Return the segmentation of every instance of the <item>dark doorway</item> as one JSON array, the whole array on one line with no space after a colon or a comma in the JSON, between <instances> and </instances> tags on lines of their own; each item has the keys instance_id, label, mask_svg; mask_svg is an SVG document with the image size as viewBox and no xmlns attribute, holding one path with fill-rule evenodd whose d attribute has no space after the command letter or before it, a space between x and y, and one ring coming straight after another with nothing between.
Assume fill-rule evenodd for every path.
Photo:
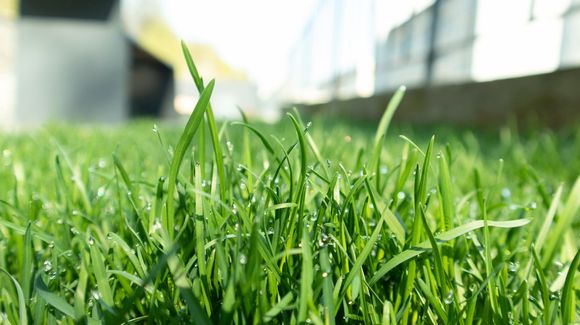
<instances>
[{"instance_id":1,"label":"dark doorway","mask_svg":"<svg viewBox=\"0 0 580 325\"><path fill-rule=\"evenodd\" d=\"M166 103L173 97L173 71L171 67L150 54L132 42L131 47L130 94L130 117L160 117Z\"/></svg>"}]
</instances>

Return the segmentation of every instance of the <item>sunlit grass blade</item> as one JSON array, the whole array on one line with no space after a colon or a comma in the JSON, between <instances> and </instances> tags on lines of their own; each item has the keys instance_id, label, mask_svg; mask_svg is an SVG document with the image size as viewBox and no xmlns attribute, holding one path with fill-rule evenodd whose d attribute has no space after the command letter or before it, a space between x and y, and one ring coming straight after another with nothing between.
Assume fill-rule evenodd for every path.
<instances>
[{"instance_id":1,"label":"sunlit grass blade","mask_svg":"<svg viewBox=\"0 0 580 325\"><path fill-rule=\"evenodd\" d=\"M174 193L175 191L177 178L182 161L189 146L199 126L203 119L204 112L208 105L214 85L213 79L204 90L201 95L188 121L175 149L174 156L173 156L169 173L167 193L167 208L163 224L171 239L173 237L175 222L175 208Z\"/></svg>"},{"instance_id":2,"label":"sunlit grass blade","mask_svg":"<svg viewBox=\"0 0 580 325\"><path fill-rule=\"evenodd\" d=\"M104 262L104 257L99 248L94 244L96 244L92 236L89 240L89 247L91 258L91 263L93 270L93 274L96 280L100 296L105 304L109 307L114 307L113 291L110 285Z\"/></svg>"},{"instance_id":3,"label":"sunlit grass blade","mask_svg":"<svg viewBox=\"0 0 580 325\"><path fill-rule=\"evenodd\" d=\"M425 252L430 250L430 245L429 241L424 241L419 244L408 249L395 256L386 263L381 266L375 273L372 278L368 281L369 285L373 285L375 283L393 269L399 265ZM438 242L445 242L456 238L474 230L484 227L484 220L476 220L437 235L435 238ZM487 226L502 228L514 228L523 226L529 223L529 219L517 219L519 220L503 221L487 221Z\"/></svg>"},{"instance_id":4,"label":"sunlit grass blade","mask_svg":"<svg viewBox=\"0 0 580 325\"><path fill-rule=\"evenodd\" d=\"M228 188L228 184L226 183L225 170L221 145L219 139L219 135L212 108L208 97L208 101L205 108L209 129L214 151L215 163L217 167L217 171L220 182L219 186L220 192L220 197L224 202L228 200L227 196ZM186 61L189 70L197 89L200 94L200 101L204 91L212 84L212 80L208 85L204 87L203 81L199 74L188 48L184 41L181 42L182 51Z\"/></svg>"},{"instance_id":5,"label":"sunlit grass blade","mask_svg":"<svg viewBox=\"0 0 580 325\"><path fill-rule=\"evenodd\" d=\"M20 324L27 324L28 322L27 306L26 301L25 294L18 281L9 273L4 269L0 267L0 272L4 273L12 282L17 293L18 309L19 313L18 314L19 319L18 320ZM4 281L0 281L1 284Z\"/></svg>"},{"instance_id":6,"label":"sunlit grass blade","mask_svg":"<svg viewBox=\"0 0 580 325\"><path fill-rule=\"evenodd\" d=\"M556 221L554 228L549 232L548 236L549 240L545 243L541 261L543 267L546 267L550 262L556 252L556 249L561 242L559 241L563 238L564 234L570 227L575 218L577 219L580 206L580 175L576 180L561 213Z\"/></svg>"},{"instance_id":7,"label":"sunlit grass blade","mask_svg":"<svg viewBox=\"0 0 580 325\"><path fill-rule=\"evenodd\" d=\"M576 304L576 295L575 280L575 275L580 264L580 250L578 250L568 270L565 283L561 293L562 297L561 303L562 321L563 324L570 324L575 322L577 317Z\"/></svg>"},{"instance_id":8,"label":"sunlit grass blade","mask_svg":"<svg viewBox=\"0 0 580 325\"><path fill-rule=\"evenodd\" d=\"M380 173L378 170L380 163L380 158L385 135L387 131L392 118L395 112L403 98L407 87L401 86L397 90L389 102L387 106L385 111L382 116L374 138L373 145L372 154L368 166L368 170L377 173L377 186L379 183L379 177Z\"/></svg>"}]
</instances>

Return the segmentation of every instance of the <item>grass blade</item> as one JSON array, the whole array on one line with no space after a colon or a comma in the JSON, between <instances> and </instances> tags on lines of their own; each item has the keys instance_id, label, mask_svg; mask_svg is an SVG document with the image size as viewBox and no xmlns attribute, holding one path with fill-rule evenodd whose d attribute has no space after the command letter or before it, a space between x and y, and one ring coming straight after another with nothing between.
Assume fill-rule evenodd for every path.
<instances>
[{"instance_id":1,"label":"grass blade","mask_svg":"<svg viewBox=\"0 0 580 325\"><path fill-rule=\"evenodd\" d=\"M562 290L562 298L561 302L562 308L562 324L568 324L575 323L576 319L576 306L575 299L576 301L575 284L575 275L580 264L580 250L578 250L568 270L564 286Z\"/></svg>"},{"instance_id":2,"label":"grass blade","mask_svg":"<svg viewBox=\"0 0 580 325\"><path fill-rule=\"evenodd\" d=\"M386 263L382 265L368 282L370 286L374 284L393 269L399 265L425 252L429 251L431 247L429 241L424 241L419 244L406 250L395 256ZM437 235L435 238L438 242L445 242L456 238L474 230L484 227L484 220L476 220ZM514 228L523 226L529 223L529 219L516 219L518 220L504 221L487 221L488 226L502 228Z\"/></svg>"},{"instance_id":3,"label":"grass blade","mask_svg":"<svg viewBox=\"0 0 580 325\"><path fill-rule=\"evenodd\" d=\"M18 305L19 315L19 320L20 324L24 324L24 325L28 324L28 317L26 303L25 294L23 290L17 280L9 273L4 269L0 267L0 272L2 272L8 276L12 282L17 292Z\"/></svg>"},{"instance_id":4,"label":"grass blade","mask_svg":"<svg viewBox=\"0 0 580 325\"><path fill-rule=\"evenodd\" d=\"M56 294L49 291L46 285L41 278L40 273L37 273L35 283L35 291L49 304L64 314L70 317L74 320L77 319L74 308L63 298Z\"/></svg>"},{"instance_id":5,"label":"grass blade","mask_svg":"<svg viewBox=\"0 0 580 325\"><path fill-rule=\"evenodd\" d=\"M175 149L174 155L171 164L169 173L167 195L167 211L164 220L164 226L170 238L173 238L175 222L175 207L174 194L176 186L177 178L182 161L189 146L193 138L203 119L203 115L208 105L214 86L214 81L212 80L204 90L201 95L188 121Z\"/></svg>"}]
</instances>

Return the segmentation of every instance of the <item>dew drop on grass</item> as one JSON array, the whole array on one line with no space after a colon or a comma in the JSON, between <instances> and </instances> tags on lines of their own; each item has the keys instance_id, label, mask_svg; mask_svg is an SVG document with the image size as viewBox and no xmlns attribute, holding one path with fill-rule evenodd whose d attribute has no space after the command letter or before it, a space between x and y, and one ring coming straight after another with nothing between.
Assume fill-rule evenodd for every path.
<instances>
[{"instance_id":1,"label":"dew drop on grass","mask_svg":"<svg viewBox=\"0 0 580 325\"><path fill-rule=\"evenodd\" d=\"M239 260L240 264L244 265L247 264L247 258L244 254L240 254Z\"/></svg>"},{"instance_id":2,"label":"dew drop on grass","mask_svg":"<svg viewBox=\"0 0 580 325\"><path fill-rule=\"evenodd\" d=\"M50 272L52 269L52 264L50 260L45 260L43 263L43 268L45 272Z\"/></svg>"},{"instance_id":3,"label":"dew drop on grass","mask_svg":"<svg viewBox=\"0 0 580 325\"><path fill-rule=\"evenodd\" d=\"M48 248L52 249L52 247L53 249L55 245L54 241L52 241L48 244Z\"/></svg>"},{"instance_id":4,"label":"dew drop on grass","mask_svg":"<svg viewBox=\"0 0 580 325\"><path fill-rule=\"evenodd\" d=\"M70 231L73 235L79 235L80 233L80 232L76 227L72 227L71 226Z\"/></svg>"},{"instance_id":5,"label":"dew drop on grass","mask_svg":"<svg viewBox=\"0 0 580 325\"><path fill-rule=\"evenodd\" d=\"M154 133L158 133L158 128L157 124L153 124L153 126L152 130Z\"/></svg>"},{"instance_id":6,"label":"dew drop on grass","mask_svg":"<svg viewBox=\"0 0 580 325\"><path fill-rule=\"evenodd\" d=\"M501 194L502 198L507 199L509 199L511 196L511 192L509 188L504 188L501 190Z\"/></svg>"},{"instance_id":7,"label":"dew drop on grass","mask_svg":"<svg viewBox=\"0 0 580 325\"><path fill-rule=\"evenodd\" d=\"M444 303L448 305L452 303L453 301L453 292L454 291L450 290L449 291L447 294L447 295L444 300Z\"/></svg>"},{"instance_id":8,"label":"dew drop on grass","mask_svg":"<svg viewBox=\"0 0 580 325\"><path fill-rule=\"evenodd\" d=\"M529 209L534 210L537 208L537 203L534 201L533 201L529 203L529 206L528 204Z\"/></svg>"},{"instance_id":9,"label":"dew drop on grass","mask_svg":"<svg viewBox=\"0 0 580 325\"><path fill-rule=\"evenodd\" d=\"M517 271L519 267L519 262L515 261L517 262L509 262L508 264L508 268L509 272L511 272L513 273Z\"/></svg>"},{"instance_id":10,"label":"dew drop on grass","mask_svg":"<svg viewBox=\"0 0 580 325\"><path fill-rule=\"evenodd\" d=\"M56 278L57 274L57 272L55 271L53 271L49 273L48 279L50 280L54 280Z\"/></svg>"},{"instance_id":11,"label":"dew drop on grass","mask_svg":"<svg viewBox=\"0 0 580 325\"><path fill-rule=\"evenodd\" d=\"M232 142L228 141L226 143L227 148L230 153L232 153L234 149L234 144L233 146Z\"/></svg>"},{"instance_id":12,"label":"dew drop on grass","mask_svg":"<svg viewBox=\"0 0 580 325\"><path fill-rule=\"evenodd\" d=\"M404 192L401 191L397 193L397 197L400 201L401 200L405 199L406 196Z\"/></svg>"},{"instance_id":13,"label":"dew drop on grass","mask_svg":"<svg viewBox=\"0 0 580 325\"><path fill-rule=\"evenodd\" d=\"M102 186L98 188L97 193L97 197L103 197L105 193L105 188Z\"/></svg>"},{"instance_id":14,"label":"dew drop on grass","mask_svg":"<svg viewBox=\"0 0 580 325\"><path fill-rule=\"evenodd\" d=\"M92 244L93 246L95 242L93 237L91 235L88 240L88 244L92 246Z\"/></svg>"},{"instance_id":15,"label":"dew drop on grass","mask_svg":"<svg viewBox=\"0 0 580 325\"><path fill-rule=\"evenodd\" d=\"M384 165L380 167L380 174L384 175L388 173L388 169L386 165L385 167Z\"/></svg>"}]
</instances>

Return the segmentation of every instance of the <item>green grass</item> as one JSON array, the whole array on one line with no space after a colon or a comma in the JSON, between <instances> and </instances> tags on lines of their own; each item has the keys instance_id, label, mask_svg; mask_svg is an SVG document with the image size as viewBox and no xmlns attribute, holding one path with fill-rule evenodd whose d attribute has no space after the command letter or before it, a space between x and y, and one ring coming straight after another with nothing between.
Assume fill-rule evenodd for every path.
<instances>
[{"instance_id":1,"label":"green grass","mask_svg":"<svg viewBox=\"0 0 580 325\"><path fill-rule=\"evenodd\" d=\"M578 297L580 286L578 245L580 226L580 130L519 132L507 127L498 133L390 126L390 119L405 90L398 92L375 133L368 126L316 119L306 124L295 113L273 126L248 121L216 125L208 102L214 83L204 84L190 58L186 59L202 97L184 129L145 121L121 127L52 126L32 133L0 136L0 322L13 323L236 323L359 323L406 324L571 323L580 321Z\"/></svg>"}]
</instances>

